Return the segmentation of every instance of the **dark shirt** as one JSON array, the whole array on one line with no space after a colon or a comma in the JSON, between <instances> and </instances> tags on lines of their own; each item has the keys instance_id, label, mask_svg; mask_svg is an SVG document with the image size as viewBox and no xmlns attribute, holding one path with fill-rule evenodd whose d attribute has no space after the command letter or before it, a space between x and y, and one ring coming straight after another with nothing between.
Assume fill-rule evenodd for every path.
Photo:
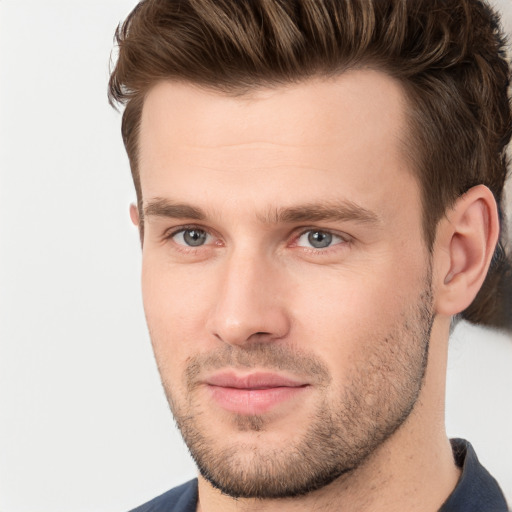
<instances>
[{"instance_id":1,"label":"dark shirt","mask_svg":"<svg viewBox=\"0 0 512 512\"><path fill-rule=\"evenodd\" d=\"M450 495L441 508L439 512L508 512L507 504L500 488L497 482L479 462L475 452L470 443L461 439L451 439L455 462L462 470L458 483L454 490Z\"/></svg>"},{"instance_id":2,"label":"dark shirt","mask_svg":"<svg viewBox=\"0 0 512 512\"><path fill-rule=\"evenodd\" d=\"M479 462L474 450L469 442L461 439L451 439L455 462L463 470L457 485L438 512L507 512L507 504L497 482ZM165 493L149 502L131 511L132 512L196 512L198 495L197 478Z\"/></svg>"}]
</instances>

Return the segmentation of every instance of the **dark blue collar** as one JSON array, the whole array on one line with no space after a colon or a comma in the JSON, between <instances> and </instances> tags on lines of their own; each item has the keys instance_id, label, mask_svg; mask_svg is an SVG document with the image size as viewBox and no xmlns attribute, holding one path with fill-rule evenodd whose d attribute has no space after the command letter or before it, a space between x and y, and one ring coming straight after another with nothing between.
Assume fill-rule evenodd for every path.
<instances>
[{"instance_id":1,"label":"dark blue collar","mask_svg":"<svg viewBox=\"0 0 512 512\"><path fill-rule=\"evenodd\" d=\"M470 443L462 439L452 439L451 441L455 462L463 470L458 483L454 490L442 506L439 512L507 512L508 508L502 492L497 482L480 463L473 448Z\"/></svg>"}]
</instances>

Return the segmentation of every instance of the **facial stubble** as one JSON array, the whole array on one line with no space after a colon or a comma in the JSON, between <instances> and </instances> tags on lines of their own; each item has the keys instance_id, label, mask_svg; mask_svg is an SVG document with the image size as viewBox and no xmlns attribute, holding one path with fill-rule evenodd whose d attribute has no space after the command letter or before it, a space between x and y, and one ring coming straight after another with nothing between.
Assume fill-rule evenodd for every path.
<instances>
[{"instance_id":1,"label":"facial stubble","mask_svg":"<svg viewBox=\"0 0 512 512\"><path fill-rule=\"evenodd\" d=\"M417 401L421 390L427 365L429 341L433 322L431 280L429 275L428 281L416 304L403 310L397 323L386 336L361 344L365 348L348 371L348 378L336 402L328 396L328 391L334 385L327 365L312 354L278 344L256 342L245 347L224 346L214 352L197 356L190 360L185 373L187 400L179 403L170 385L161 371L163 385L176 422L202 476L225 494L238 498L276 499L303 495L332 483L336 479L357 469L407 420ZM286 444L273 447L255 439L266 434L273 426L265 415L232 415L232 431L255 433L254 444L231 442L229 432L221 439L212 436L207 421L203 421L204 412L198 396L198 377L202 371L223 368L263 368L308 377L318 391L320 396L309 419L309 426L302 432L291 433Z\"/></svg>"}]
</instances>

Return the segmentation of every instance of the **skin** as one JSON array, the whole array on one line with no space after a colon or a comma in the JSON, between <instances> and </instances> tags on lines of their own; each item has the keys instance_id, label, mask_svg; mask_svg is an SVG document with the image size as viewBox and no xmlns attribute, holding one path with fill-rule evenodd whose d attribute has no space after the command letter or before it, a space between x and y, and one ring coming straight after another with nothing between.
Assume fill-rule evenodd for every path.
<instances>
[{"instance_id":1,"label":"skin","mask_svg":"<svg viewBox=\"0 0 512 512\"><path fill-rule=\"evenodd\" d=\"M432 255L426 249L422 233L420 191L402 147L406 131L406 104L401 86L383 73L358 69L328 81L319 79L235 98L174 81L156 84L145 99L140 136L140 169L144 211L143 268L142 281L145 310L157 363L168 399L187 442L217 461L212 466L228 467L238 479L255 479L254 467L275 475L294 451L304 454L304 441L330 421L334 426L326 437L338 436L340 476L311 492L290 498L233 498L222 493L200 475L198 510L339 510L342 503L350 510L438 510L455 486L459 476L444 429L444 386L450 317L468 305L481 285L497 235L497 221L491 193L479 186L463 197L441 222ZM221 370L242 379L254 373L269 372L302 384L301 390L263 409L254 394L232 411L216 399L208 379ZM333 236L329 246L314 248L308 236L316 231ZM190 247L191 229L204 236L204 244ZM312 452L313 459L329 459L328 452ZM141 224L139 213L132 207L132 221ZM279 478L285 477L295 462Z\"/></svg>"}]
</instances>

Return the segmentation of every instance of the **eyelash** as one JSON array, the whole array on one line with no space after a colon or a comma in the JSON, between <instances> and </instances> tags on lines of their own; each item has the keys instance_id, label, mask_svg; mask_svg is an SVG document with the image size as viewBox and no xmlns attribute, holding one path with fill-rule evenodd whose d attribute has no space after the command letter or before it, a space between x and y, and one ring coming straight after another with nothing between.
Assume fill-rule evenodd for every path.
<instances>
[{"instance_id":1,"label":"eyelash","mask_svg":"<svg viewBox=\"0 0 512 512\"><path fill-rule=\"evenodd\" d=\"M337 232L326 229L321 229L317 227L302 228L297 234L292 236L291 247L313 255L326 255L339 246L345 246L351 243L351 237L345 234L341 234ZM323 248L306 247L297 245L301 237L308 233L315 231L331 235L340 239L341 241L330 246ZM183 225L176 228L171 229L165 232L162 238L163 241L171 241L177 235L186 231L193 230L201 231L210 236L217 237L214 233L204 227L196 225ZM196 247L181 244L174 242L176 250L189 254L204 250L205 245L200 245ZM222 244L215 244L220 246Z\"/></svg>"},{"instance_id":2,"label":"eyelash","mask_svg":"<svg viewBox=\"0 0 512 512\"><path fill-rule=\"evenodd\" d=\"M324 256L329 254L334 251L338 251L343 248L345 248L351 242L351 238L347 235L332 230L317 228L319 227L309 227L300 231L293 239L291 246L296 248L310 255L319 256ZM305 235L313 232L318 232L331 235L333 237L340 239L340 241L328 246L324 248L307 247L298 245L299 240Z\"/></svg>"},{"instance_id":3,"label":"eyelash","mask_svg":"<svg viewBox=\"0 0 512 512\"><path fill-rule=\"evenodd\" d=\"M186 232L194 230L201 231L205 233L210 236L215 236L211 231L201 226L195 225L183 225L178 227L171 229L165 232L162 238L162 242L174 241L172 240L177 234ZM188 254L197 252L202 249L204 250L204 245L196 246L198 247L184 245L174 242L175 249Z\"/></svg>"}]
</instances>

